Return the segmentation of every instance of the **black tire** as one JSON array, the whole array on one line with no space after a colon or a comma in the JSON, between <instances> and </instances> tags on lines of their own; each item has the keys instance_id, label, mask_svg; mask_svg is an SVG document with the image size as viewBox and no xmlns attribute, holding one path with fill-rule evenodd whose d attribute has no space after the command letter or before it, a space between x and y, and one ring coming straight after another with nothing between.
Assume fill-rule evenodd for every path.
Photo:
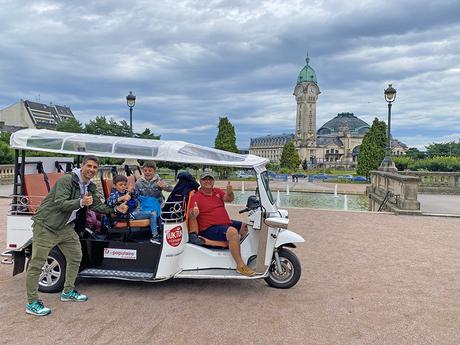
<instances>
[{"instance_id":1,"label":"black tire","mask_svg":"<svg viewBox=\"0 0 460 345\"><path fill-rule=\"evenodd\" d=\"M40 276L38 289L40 292L51 293L62 291L64 286L66 270L66 261L64 256L59 249L55 247L50 252L48 255L48 259L43 267L42 272Z\"/></svg>"},{"instance_id":2,"label":"black tire","mask_svg":"<svg viewBox=\"0 0 460 345\"><path fill-rule=\"evenodd\" d=\"M276 288L285 289L290 288L296 284L300 278L301 274L301 265L299 260L295 254L289 250L284 248L280 248L282 249L278 249L278 253L280 261L282 268L282 272L280 275L276 270L276 266L275 257L273 256L271 264L269 268L268 275L265 279L269 286Z\"/></svg>"}]
</instances>

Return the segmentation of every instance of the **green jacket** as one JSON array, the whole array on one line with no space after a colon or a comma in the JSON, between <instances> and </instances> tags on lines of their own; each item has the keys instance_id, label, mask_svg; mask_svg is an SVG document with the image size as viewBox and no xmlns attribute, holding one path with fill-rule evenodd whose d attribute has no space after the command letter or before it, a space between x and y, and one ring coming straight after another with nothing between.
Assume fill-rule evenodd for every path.
<instances>
[{"instance_id":1,"label":"green jacket","mask_svg":"<svg viewBox=\"0 0 460 345\"><path fill-rule=\"evenodd\" d=\"M46 228L51 231L56 232L64 228L73 211L80 209L80 192L79 177L74 173L64 175L59 179L40 205L36 213L32 218L34 222ZM111 213L115 212L113 207L107 206L99 199L95 184L90 182L86 190L93 196L93 203L89 208L97 212L107 213Z\"/></svg>"}]
</instances>

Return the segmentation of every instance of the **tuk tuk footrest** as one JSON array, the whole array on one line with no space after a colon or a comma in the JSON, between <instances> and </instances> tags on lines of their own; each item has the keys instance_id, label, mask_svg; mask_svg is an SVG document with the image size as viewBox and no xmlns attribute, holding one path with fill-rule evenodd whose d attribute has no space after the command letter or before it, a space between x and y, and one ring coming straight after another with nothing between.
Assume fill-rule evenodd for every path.
<instances>
[{"instance_id":1,"label":"tuk tuk footrest","mask_svg":"<svg viewBox=\"0 0 460 345\"><path fill-rule=\"evenodd\" d=\"M91 268L87 268L79 273L79 276L86 277L98 277L109 278L114 277L112 278L140 279L144 279L148 280L153 278L153 273L147 272L136 272L130 271L112 270L108 270Z\"/></svg>"}]
</instances>

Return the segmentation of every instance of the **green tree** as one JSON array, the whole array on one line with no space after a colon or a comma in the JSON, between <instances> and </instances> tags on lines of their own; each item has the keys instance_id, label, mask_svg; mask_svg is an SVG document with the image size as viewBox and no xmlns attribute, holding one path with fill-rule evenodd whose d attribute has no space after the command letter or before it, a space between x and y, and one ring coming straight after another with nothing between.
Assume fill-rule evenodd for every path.
<instances>
[{"instance_id":1,"label":"green tree","mask_svg":"<svg viewBox=\"0 0 460 345\"><path fill-rule=\"evenodd\" d=\"M57 124L56 129L58 131L66 132L79 133L83 133L84 129L82 125L79 121L74 118L68 118L70 119L65 119L61 121Z\"/></svg>"},{"instance_id":2,"label":"green tree","mask_svg":"<svg viewBox=\"0 0 460 345\"><path fill-rule=\"evenodd\" d=\"M14 163L14 150L10 148L9 143L11 133L7 132L1 132L0 135L0 164L10 164Z\"/></svg>"},{"instance_id":3,"label":"green tree","mask_svg":"<svg viewBox=\"0 0 460 345\"><path fill-rule=\"evenodd\" d=\"M10 140L11 134L10 132L0 132L0 141L5 143L8 144L9 144Z\"/></svg>"},{"instance_id":4,"label":"green tree","mask_svg":"<svg viewBox=\"0 0 460 345\"><path fill-rule=\"evenodd\" d=\"M227 117L220 117L219 120L218 129L218 133L215 139L215 148L218 149L230 152L238 153L238 149L236 145L236 136L234 127L228 119Z\"/></svg>"},{"instance_id":5,"label":"green tree","mask_svg":"<svg viewBox=\"0 0 460 345\"><path fill-rule=\"evenodd\" d=\"M85 131L90 134L106 135L115 136L120 136L127 137L131 136L130 128L127 122L123 120L119 123L112 118L111 117L108 121L105 116L97 116L95 120L91 120L89 123L85 124Z\"/></svg>"},{"instance_id":6,"label":"green tree","mask_svg":"<svg viewBox=\"0 0 460 345\"><path fill-rule=\"evenodd\" d=\"M413 159L422 159L426 157L426 156L425 152L422 152L416 148L412 147L414 148L410 148L405 152L405 156L406 156Z\"/></svg>"},{"instance_id":7,"label":"green tree","mask_svg":"<svg viewBox=\"0 0 460 345\"><path fill-rule=\"evenodd\" d=\"M133 135L137 138L148 139L158 140L160 139L160 135L154 135L154 133L149 130L151 129L145 128L145 130L141 133L136 133Z\"/></svg>"},{"instance_id":8,"label":"green tree","mask_svg":"<svg viewBox=\"0 0 460 345\"><path fill-rule=\"evenodd\" d=\"M365 135L363 139L358 157L357 174L368 177L371 170L377 170L382 161L385 156L387 137L386 131L387 129L386 123L375 118L369 131Z\"/></svg>"},{"instance_id":9,"label":"green tree","mask_svg":"<svg viewBox=\"0 0 460 345\"><path fill-rule=\"evenodd\" d=\"M457 143L454 141L446 143L434 143L427 146L427 154L429 157L442 156L460 156L460 142Z\"/></svg>"},{"instance_id":10,"label":"green tree","mask_svg":"<svg viewBox=\"0 0 460 345\"><path fill-rule=\"evenodd\" d=\"M289 141L284 145L281 156L280 163L280 167L292 170L294 170L298 169L298 168L301 163L298 153L294 145L293 141Z\"/></svg>"}]
</instances>

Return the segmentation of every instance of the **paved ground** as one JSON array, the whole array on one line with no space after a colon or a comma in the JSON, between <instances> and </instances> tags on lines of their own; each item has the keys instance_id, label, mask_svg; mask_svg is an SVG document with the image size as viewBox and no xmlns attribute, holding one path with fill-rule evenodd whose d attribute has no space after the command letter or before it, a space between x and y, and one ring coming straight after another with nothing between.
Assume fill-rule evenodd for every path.
<instances>
[{"instance_id":1,"label":"paved ground","mask_svg":"<svg viewBox=\"0 0 460 345\"><path fill-rule=\"evenodd\" d=\"M448 214L460 215L460 195L448 195L426 194L418 194L417 198L420 203L422 213Z\"/></svg>"},{"instance_id":2,"label":"paved ground","mask_svg":"<svg viewBox=\"0 0 460 345\"><path fill-rule=\"evenodd\" d=\"M24 274L11 278L11 266L0 265L0 344L126 344L348 344L449 344L460 345L460 220L456 218L399 216L384 213L325 211L304 209L290 209L290 227L303 236L307 242L294 250L301 260L303 272L299 284L288 290L279 290L268 287L263 281L246 281L176 280L153 284L98 280L80 280L77 287L91 297L87 303L73 304L59 302L57 294L41 294L44 301L54 312L45 318L37 318L24 314ZM0 217L0 249L5 247L5 217ZM0 198L0 214L6 215L8 200ZM237 208L231 206L231 211L235 216Z\"/></svg>"}]
</instances>

